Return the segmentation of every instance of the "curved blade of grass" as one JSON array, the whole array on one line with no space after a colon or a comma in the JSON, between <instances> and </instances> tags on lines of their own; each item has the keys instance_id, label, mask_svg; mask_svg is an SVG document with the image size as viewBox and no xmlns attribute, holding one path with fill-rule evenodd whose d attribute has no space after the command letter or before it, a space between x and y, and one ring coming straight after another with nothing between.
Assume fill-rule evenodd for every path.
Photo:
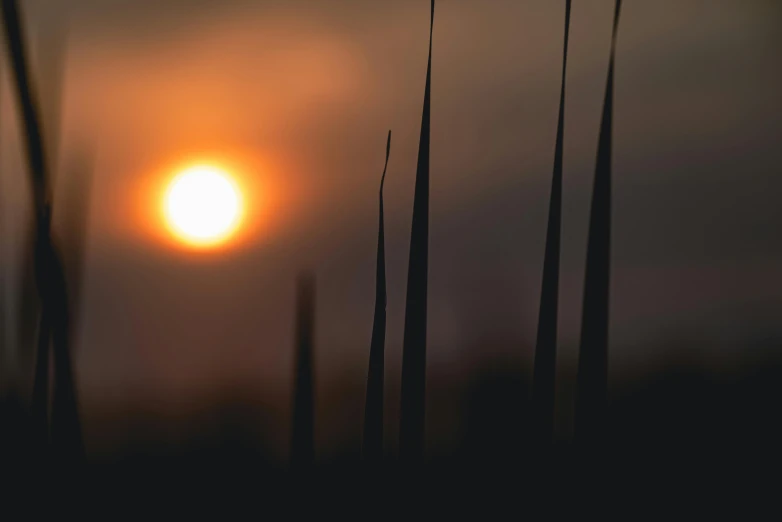
<instances>
[{"instance_id":1,"label":"curved blade of grass","mask_svg":"<svg viewBox=\"0 0 782 522\"><path fill-rule=\"evenodd\" d=\"M47 200L48 180L42 134L39 126L38 107L31 88L19 12L17 2L10 0L3 0L1 4L7 45L15 78L15 86L22 111L26 142L26 150L32 183L34 222L29 229L29 242L25 247L25 256L23 260L21 286L19 301L20 312L19 327L20 352L26 360L33 352L34 341L37 334L48 331L41 317L41 310L34 270L33 247L43 207ZM33 399L34 408L44 403ZM41 341L37 345L48 347L48 342ZM41 416L34 413L37 418Z\"/></svg>"},{"instance_id":2,"label":"curved blade of grass","mask_svg":"<svg viewBox=\"0 0 782 522\"><path fill-rule=\"evenodd\" d=\"M43 127L41 131L44 140L43 147L47 154L48 163L47 168L50 179L46 182L51 186L57 169L61 120L62 89L64 74L64 55L66 47L66 35L62 9L55 13L49 13L44 19L49 22L38 31L38 60L41 83L41 103ZM39 332L48 330L40 320L40 306L36 294L34 279L32 258L28 257L22 265L22 283L20 299L21 314L19 327L20 335L20 350L23 354L24 362L28 364L33 357L33 340ZM34 380L42 373L48 377L48 368L44 371L37 362L34 376L33 395L39 386ZM30 248L34 241L35 227L28 229ZM31 250L25 254L31 256ZM38 343L39 351L42 343ZM58 9L60 5L52 7ZM34 357L38 357L37 351Z\"/></svg>"},{"instance_id":3,"label":"curved blade of grass","mask_svg":"<svg viewBox=\"0 0 782 522\"><path fill-rule=\"evenodd\" d=\"M610 265L612 125L613 113L614 71L616 37L622 0L616 0L608 74L600 131L590 216L580 350L577 381L575 432L577 441L592 445L600 442L605 421L607 388L609 305Z\"/></svg>"},{"instance_id":4,"label":"curved blade of grass","mask_svg":"<svg viewBox=\"0 0 782 522\"><path fill-rule=\"evenodd\" d=\"M390 154L391 138L391 132L389 129L387 141L385 162L380 184L379 197L379 216L377 262L376 269L376 294L367 383L362 452L364 460L377 462L382 458L383 448L383 413L384 357L386 322L386 285L385 262L383 188Z\"/></svg>"},{"instance_id":5,"label":"curved blade of grass","mask_svg":"<svg viewBox=\"0 0 782 522\"><path fill-rule=\"evenodd\" d=\"M432 40L435 1L431 0L429 52L416 177L409 259L403 349L400 419L400 456L403 460L418 461L422 459L424 451L425 417L426 346L427 326L428 248L430 136L430 119Z\"/></svg>"},{"instance_id":6,"label":"curved blade of grass","mask_svg":"<svg viewBox=\"0 0 782 522\"><path fill-rule=\"evenodd\" d=\"M48 16L44 19L50 21L38 33L38 62L41 81L44 149L48 152L50 178L57 178L50 173L55 173L58 165L57 158L60 146L60 138L62 90L64 71L64 54L66 47L66 36L62 13L58 12L55 16ZM26 272L23 276L22 297L24 304L20 327L23 341L21 349L27 351L32 345L32 336L37 333L37 348L34 359L33 388L31 407L34 420L42 442L48 442L49 379L51 339L51 326L40 313L40 307L33 288L32 263L24 263L21 268ZM28 331L36 325L37 316L37 331ZM52 184L54 179L50 179L47 183ZM75 297L71 291L71 300Z\"/></svg>"},{"instance_id":7,"label":"curved blade of grass","mask_svg":"<svg viewBox=\"0 0 782 522\"><path fill-rule=\"evenodd\" d=\"M571 0L566 0L563 61L559 111L547 230L542 284L533 375L532 400L533 428L539 441L548 442L552 437L555 399L556 355L560 252L562 183L565 94L567 58L571 4Z\"/></svg>"},{"instance_id":8,"label":"curved blade of grass","mask_svg":"<svg viewBox=\"0 0 782 522\"><path fill-rule=\"evenodd\" d=\"M55 359L55 394L52 407L52 437L59 455L68 460L82 458L83 450L73 374L69 354L68 302L64 272L59 254L52 242L51 233L51 203L50 186L37 102L30 79L18 6L16 0L2 0L3 20L8 48L11 56L18 98L22 111L27 155L32 181L32 190L36 219L35 276L38 289L43 304L42 317L43 324L49 324L51 328Z\"/></svg>"},{"instance_id":9,"label":"curved blade of grass","mask_svg":"<svg viewBox=\"0 0 782 522\"><path fill-rule=\"evenodd\" d=\"M3 19L8 47L10 53L19 103L21 107L26 138L26 154L32 181L32 190L34 206L37 221L41 219L46 205L49 201L49 183L38 106L31 83L24 42L18 6L16 0L2 0Z\"/></svg>"}]
</instances>

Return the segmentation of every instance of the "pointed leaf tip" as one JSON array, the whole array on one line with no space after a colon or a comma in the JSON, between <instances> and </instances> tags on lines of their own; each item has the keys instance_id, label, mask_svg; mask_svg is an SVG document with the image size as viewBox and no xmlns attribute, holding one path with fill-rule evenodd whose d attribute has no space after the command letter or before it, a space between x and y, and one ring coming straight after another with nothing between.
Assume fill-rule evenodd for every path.
<instances>
[{"instance_id":1,"label":"pointed leaf tip","mask_svg":"<svg viewBox=\"0 0 782 522\"><path fill-rule=\"evenodd\" d=\"M385 178L386 176L388 163L390 155L391 137L391 130L388 131L387 141L385 161L384 167L381 178L380 190L381 206L382 204L382 200Z\"/></svg>"}]
</instances>

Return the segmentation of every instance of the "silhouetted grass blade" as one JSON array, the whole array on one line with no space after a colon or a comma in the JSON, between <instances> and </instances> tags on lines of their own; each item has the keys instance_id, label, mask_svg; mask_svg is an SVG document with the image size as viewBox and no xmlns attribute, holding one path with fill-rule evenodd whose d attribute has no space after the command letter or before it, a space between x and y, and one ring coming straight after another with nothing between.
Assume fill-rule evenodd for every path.
<instances>
[{"instance_id":1,"label":"silhouetted grass blade","mask_svg":"<svg viewBox=\"0 0 782 522\"><path fill-rule=\"evenodd\" d=\"M590 444L599 443L605 423L607 384L609 307L610 263L612 131L614 72L616 37L621 4L621 0L617 0L615 10L607 83L599 139L589 227L580 353L578 367L575 429L578 442Z\"/></svg>"},{"instance_id":2,"label":"silhouetted grass blade","mask_svg":"<svg viewBox=\"0 0 782 522\"><path fill-rule=\"evenodd\" d=\"M47 153L49 179L48 184L52 185L58 163L57 159L59 148L61 117L62 88L64 72L65 34L61 11L46 17L44 29L38 32L38 62L40 71L42 95L41 101L44 149ZM49 379L49 341L41 342L42 331L45 335L50 335L50 330L41 317L39 303L35 295L32 259L22 264L23 273L20 326L21 350L27 360L33 352L33 337L38 336L38 349L35 355L35 369L33 373L33 411L36 412L41 405L45 408L43 418L47 416L48 405L42 399L41 392L48 399L48 383L39 383L38 378ZM35 228L29 230L32 245ZM33 415L41 417L40 412Z\"/></svg>"},{"instance_id":3,"label":"silhouetted grass blade","mask_svg":"<svg viewBox=\"0 0 782 522\"><path fill-rule=\"evenodd\" d=\"M47 181L42 139L38 121L38 111L31 90L18 8L15 0L2 0L3 20L7 44L16 81L15 85L22 110L26 135L27 156L31 171L33 200L36 222L40 221L40 217L45 198ZM46 330L39 316L38 300L34 294L34 259L28 258L23 265L22 292L20 298L20 334L24 349L31 345L36 331ZM39 225L34 225L31 230L31 236L35 235ZM29 246L33 247L32 240Z\"/></svg>"},{"instance_id":4,"label":"silhouetted grass blade","mask_svg":"<svg viewBox=\"0 0 782 522\"><path fill-rule=\"evenodd\" d=\"M55 390L52 407L52 440L58 455L65 460L79 459L84 455L77 407L75 386L69 354L68 302L64 270L59 253L52 242L51 229L50 179L48 175L37 104L29 75L25 54L24 41L17 2L13 0L2 0L3 19L8 47L11 55L18 97L22 110L28 162L31 171L34 205L36 212L35 277L42 304L43 323L50 325L54 349L55 369Z\"/></svg>"},{"instance_id":5,"label":"silhouetted grass blade","mask_svg":"<svg viewBox=\"0 0 782 522\"><path fill-rule=\"evenodd\" d=\"M15 78L15 87L22 110L26 142L27 158L31 172L34 216L36 221L30 229L30 240L22 268L21 292L19 298L20 313L19 318L19 333L22 357L34 352L33 347L37 332L46 330L42 324L41 313L38 296L40 289L35 279L34 266L35 262L31 255L44 203L47 198L47 179L41 131L38 122L38 111L31 87L17 2L13 0L3 0L1 5L7 45Z\"/></svg>"},{"instance_id":6,"label":"silhouetted grass blade","mask_svg":"<svg viewBox=\"0 0 782 522\"><path fill-rule=\"evenodd\" d=\"M403 349L400 424L400 456L403 460L416 461L423 459L425 426L425 403L428 261L429 177L430 153L430 118L432 39L435 2L431 0L429 52L416 177L409 259Z\"/></svg>"},{"instance_id":7,"label":"silhouetted grass blade","mask_svg":"<svg viewBox=\"0 0 782 522\"><path fill-rule=\"evenodd\" d=\"M571 5L571 0L566 0L563 63L557 131L548 220L541 292L533 376L532 401L533 428L538 439L542 441L549 441L552 435L555 400L555 391L558 308L562 186L564 121L567 54Z\"/></svg>"},{"instance_id":8,"label":"silhouetted grass blade","mask_svg":"<svg viewBox=\"0 0 782 522\"><path fill-rule=\"evenodd\" d=\"M58 2L47 7L47 16L39 19L39 29L37 36L37 58L41 108L42 113L44 146L47 154L48 168L52 180L56 180L59 176L58 168L60 151L61 111L63 96L63 84L65 69L65 54L67 49L66 4Z\"/></svg>"},{"instance_id":9,"label":"silhouetted grass blade","mask_svg":"<svg viewBox=\"0 0 782 522\"><path fill-rule=\"evenodd\" d=\"M43 130L44 148L48 153L49 164L47 168L49 175L49 185L53 184L58 163L57 158L59 149L61 117L60 113L64 72L65 35L61 16L47 17L45 29L39 32L38 59L40 70L42 97L42 118L45 123ZM37 303L25 305L29 307L28 314L38 315L37 346L33 376L32 412L36 428L40 435L40 442L48 443L49 431L50 354L52 333L49 323L39 309ZM70 309L73 310L73 285L69 285L71 304ZM66 268L74 265L66 261ZM28 264L22 268L29 272ZM26 279L31 280L30 275L25 275ZM29 301L31 297L23 297Z\"/></svg>"},{"instance_id":10,"label":"silhouetted grass blade","mask_svg":"<svg viewBox=\"0 0 782 522\"><path fill-rule=\"evenodd\" d=\"M11 58L17 92L22 111L26 141L27 157L31 172L33 194L36 212L39 220L48 196L48 181L46 171L46 164L37 102L34 97L34 92L28 69L18 6L16 0L2 0L3 20L5 27L6 39Z\"/></svg>"},{"instance_id":11,"label":"silhouetted grass blade","mask_svg":"<svg viewBox=\"0 0 782 522\"><path fill-rule=\"evenodd\" d=\"M290 451L291 467L297 471L305 470L313 466L314 456L314 405L313 360L315 279L311 274L301 274L298 280L296 312L296 341L295 382L291 447Z\"/></svg>"},{"instance_id":12,"label":"silhouetted grass blade","mask_svg":"<svg viewBox=\"0 0 782 522\"><path fill-rule=\"evenodd\" d=\"M366 461L378 461L382 458L383 448L383 418L384 354L386 323L386 306L387 302L386 293L383 192L384 184L390 154L391 134L390 129L388 135L384 168L382 173L379 194L379 219L376 276L376 294L367 383L362 453L363 457Z\"/></svg>"},{"instance_id":13,"label":"silhouetted grass blade","mask_svg":"<svg viewBox=\"0 0 782 522\"><path fill-rule=\"evenodd\" d=\"M61 262L61 256L51 241L49 227L51 223L50 211L48 205L44 210L40 224L43 229L38 232L36 246L36 279L42 289L43 315L42 323L50 325L54 356L54 391L52 399L51 421L51 439L55 456L63 462L73 462L81 459L84 453L73 371L70 355L69 307L64 267Z\"/></svg>"}]
</instances>

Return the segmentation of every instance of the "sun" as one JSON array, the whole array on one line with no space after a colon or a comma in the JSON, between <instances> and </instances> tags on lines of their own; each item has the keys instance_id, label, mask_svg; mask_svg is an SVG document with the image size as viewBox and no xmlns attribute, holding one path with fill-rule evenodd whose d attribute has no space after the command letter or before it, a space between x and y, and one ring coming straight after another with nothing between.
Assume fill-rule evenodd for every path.
<instances>
[{"instance_id":1,"label":"sun","mask_svg":"<svg viewBox=\"0 0 782 522\"><path fill-rule=\"evenodd\" d=\"M242 209L241 192L231 176L224 170L218 167L209 165L198 165L187 168L179 173L169 184L164 197L164 215L169 228L179 239L194 247L206 247L218 245L231 237L240 224Z\"/></svg>"}]
</instances>

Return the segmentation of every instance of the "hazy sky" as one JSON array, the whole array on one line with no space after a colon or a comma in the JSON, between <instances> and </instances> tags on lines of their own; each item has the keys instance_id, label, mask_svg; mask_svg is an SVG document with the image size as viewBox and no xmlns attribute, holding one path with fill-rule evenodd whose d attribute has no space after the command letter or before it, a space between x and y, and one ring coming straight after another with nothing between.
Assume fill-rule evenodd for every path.
<instances>
[{"instance_id":1,"label":"hazy sky","mask_svg":"<svg viewBox=\"0 0 782 522\"><path fill-rule=\"evenodd\" d=\"M428 0L348 1L69 0L66 13L61 0L22 1L36 50L36 75L56 79L55 65L64 59L60 164L66 165L85 143L95 160L81 330L76 360L86 405L144 395L174 402L223 382L248 382L286 395L291 373L293 278L300 268L312 268L317 273L317 363L319 386L346 373L364 378L371 330L378 189L387 129L394 133L386 190L389 303L387 379L395 386L400 362L409 229L426 63ZM744 348L752 336L777 335L782 303L782 208L777 201L782 191L782 9L775 0L625 0L619 30L616 73L611 353L612 369L654 356L655 347L683 338L710 349ZM433 51L429 338L431 371L458 372L479 358L503 354L529 360L534 342L561 70L564 0L440 0L437 5ZM606 74L613 2L609 0L574 1L567 83L563 244L560 335L564 363L574 359L579 331L589 199ZM180 251L149 227L154 204L145 193L175 161L217 158L236 162L264 200L263 222L253 239L222 255L194 256ZM3 63L1 232L7 281L18 267L27 187L8 69ZM53 99L56 83L41 80L44 103Z\"/></svg>"}]
</instances>

